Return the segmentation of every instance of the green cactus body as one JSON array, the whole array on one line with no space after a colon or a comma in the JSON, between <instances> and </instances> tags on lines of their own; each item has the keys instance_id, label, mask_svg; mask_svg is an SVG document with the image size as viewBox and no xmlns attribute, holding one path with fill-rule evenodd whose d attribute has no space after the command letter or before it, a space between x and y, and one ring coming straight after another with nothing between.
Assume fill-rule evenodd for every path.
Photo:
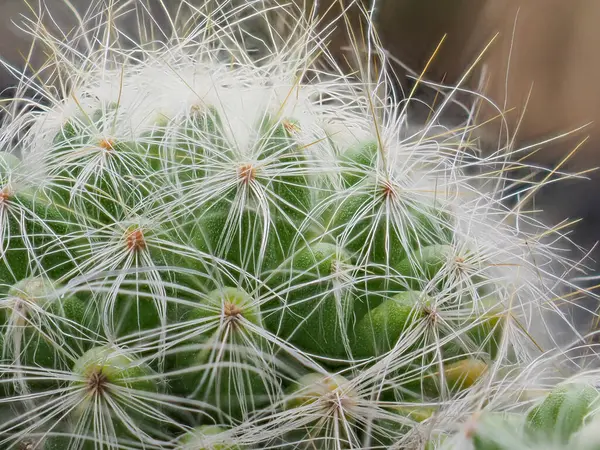
<instances>
[{"instance_id":1,"label":"green cactus body","mask_svg":"<svg viewBox=\"0 0 600 450\"><path fill-rule=\"evenodd\" d=\"M114 309L114 332L116 336L131 336L141 332L155 329L160 326L163 318L155 303L154 299L146 295L127 295L119 294L116 299Z\"/></svg>"},{"instance_id":2,"label":"green cactus body","mask_svg":"<svg viewBox=\"0 0 600 450\"><path fill-rule=\"evenodd\" d=\"M79 449L84 450L95 450L95 446L97 446L97 444L94 440L93 436L88 436L82 437L76 441L74 441L65 431L62 435L50 436L44 441L44 446L41 448L44 450L62 450L67 449L71 446L76 442Z\"/></svg>"},{"instance_id":3,"label":"green cactus body","mask_svg":"<svg viewBox=\"0 0 600 450\"><path fill-rule=\"evenodd\" d=\"M377 213L380 206L376 193L361 194L354 194L348 191L348 195L343 198L338 206L332 220L331 228L334 234L349 251L363 258L367 257L371 261L392 266L403 259L407 251L406 242L402 237L398 235L398 230L393 229L388 231L390 224L385 217L377 220ZM373 242L368 255L363 255L365 242Z\"/></svg>"},{"instance_id":4,"label":"green cactus body","mask_svg":"<svg viewBox=\"0 0 600 450\"><path fill-rule=\"evenodd\" d=\"M282 300L268 303L265 307L266 324L269 329L303 349L321 355L336 357L346 354L348 342L344 341L348 333L353 307L353 292L344 277L344 265L349 263L349 258L344 250L333 244L320 242L303 248L294 254L290 263L284 263L270 282L272 289L277 290L282 289L289 292Z\"/></svg>"},{"instance_id":5,"label":"green cactus body","mask_svg":"<svg viewBox=\"0 0 600 450\"><path fill-rule=\"evenodd\" d=\"M373 308L359 321L354 330L355 337L353 349L357 356L379 356L391 350L396 344L404 332L408 332L413 324L419 320L422 307L427 304L427 300L423 301L421 292L408 291L397 295Z\"/></svg>"},{"instance_id":6,"label":"green cactus body","mask_svg":"<svg viewBox=\"0 0 600 450\"><path fill-rule=\"evenodd\" d=\"M298 126L296 121L292 119L283 119L280 123L268 124L263 135L260 140L258 146L261 150L258 163L265 162L280 174L275 174L264 181L266 187L273 199L274 211L282 216L286 217L288 221L299 221L304 220L312 205L312 194L309 185L310 178L305 173L307 168L305 156L301 152L293 138L293 130ZM261 180L259 175L257 180Z\"/></svg>"},{"instance_id":7,"label":"green cactus body","mask_svg":"<svg viewBox=\"0 0 600 450\"><path fill-rule=\"evenodd\" d=\"M197 7L182 1L160 3L162 13L146 17L152 3L133 1L130 8L97 5L78 17L77 33L65 33L66 44L50 38L48 26L31 27L51 54L44 81L23 75L19 92L34 91L44 105L14 103L0 131L0 173L0 445L2 449L41 439L46 449L280 449L285 450L401 448L444 441L444 449L460 438L454 431L478 408L507 410L533 372L545 373L551 343L577 327L570 323L557 334L547 324L569 320L558 304L574 286L553 268L568 265L566 256L555 257L547 240L553 232L521 208L514 211L504 207L511 164L472 148L472 121L450 128L439 123L436 109L425 126L414 126L408 99L397 99L386 57L376 62L380 49L370 25L360 37L371 42L350 47L370 61L350 76L329 67L326 45L331 27L317 33L315 16L301 17L281 2L201 0ZM554 392L529 415L530 428L560 434L562 444L582 426L596 391L588 387ZM153 42L139 42L117 25L133 10L138 32ZM470 440L476 446L498 450L483 435ZM160 17L175 8L168 25L155 30ZM436 104L445 109L457 89ZM250 30L244 27L259 22L268 29ZM169 36L168 42L156 46L155 38Z\"/></svg>"},{"instance_id":8,"label":"green cactus body","mask_svg":"<svg viewBox=\"0 0 600 450\"><path fill-rule=\"evenodd\" d=\"M54 200L74 207L93 220L108 223L123 217L125 210L132 207L149 194L144 184L135 181L152 173L152 167L145 155L143 145L133 141L117 139L110 136L104 136L98 132L111 118L110 111L106 117L102 110L97 110L92 118L92 124L88 126L70 124L55 136L53 152L56 158L56 167L52 168L52 176Z\"/></svg>"},{"instance_id":9,"label":"green cactus body","mask_svg":"<svg viewBox=\"0 0 600 450\"><path fill-rule=\"evenodd\" d=\"M360 254L364 251L363 244L365 240L373 243L368 253L360 256L368 257L370 261L395 267L406 257L411 254L414 247L435 244L447 244L449 239L450 218L437 209L438 204L433 208L423 208L398 199L396 189L387 182L369 179L376 173L379 148L379 144L372 141L353 146L342 155L340 163L343 179L347 188L347 195L341 196L341 200L328 214L331 229L337 237L342 237L347 248ZM398 210L404 210L403 216L398 214ZM400 218L393 219L392 212Z\"/></svg>"},{"instance_id":10,"label":"green cactus body","mask_svg":"<svg viewBox=\"0 0 600 450\"><path fill-rule=\"evenodd\" d=\"M96 273L101 280L106 273L106 282L110 288L90 293L89 297L94 297L93 303L101 303L100 307L112 309L110 332L117 336L128 336L160 327L166 323L167 315L174 315L181 306L173 302L168 302L168 298L185 298L190 296L189 289L205 289L209 282L208 276L195 276L196 272L206 273L207 262L190 251L188 254L180 254L178 248L184 245L176 232L155 225L141 218L124 222L119 222L111 225L111 229L108 234L105 228L94 229L91 244L86 244L84 248L89 251L90 247L103 249L102 253L92 262L86 261L80 256L86 270ZM127 275L116 279L107 273L115 266L124 271L130 271Z\"/></svg>"},{"instance_id":11,"label":"green cactus body","mask_svg":"<svg viewBox=\"0 0 600 450\"><path fill-rule=\"evenodd\" d=\"M61 450L67 448L70 444L71 438L67 436L51 436L45 441L43 449L46 450ZM84 443L84 449L86 450L85 445L89 445Z\"/></svg>"},{"instance_id":12,"label":"green cactus body","mask_svg":"<svg viewBox=\"0 0 600 450\"><path fill-rule=\"evenodd\" d=\"M376 166L378 147L377 142L368 142L353 147L349 149L341 156L342 176L347 186L352 186L357 184L372 173L372 169Z\"/></svg>"},{"instance_id":13,"label":"green cactus body","mask_svg":"<svg viewBox=\"0 0 600 450\"><path fill-rule=\"evenodd\" d=\"M542 438L549 438L566 444L573 433L577 432L583 425L586 418L597 403L599 396L598 391L590 385L586 384L568 383L557 387L548 394L541 404L536 406L529 411L527 418L529 428L533 433L537 433Z\"/></svg>"},{"instance_id":14,"label":"green cactus body","mask_svg":"<svg viewBox=\"0 0 600 450\"><path fill-rule=\"evenodd\" d=\"M365 183L362 188L355 192L350 188L335 209L330 224L331 233L344 244L347 249L362 258L366 258L371 262L387 266L408 277L412 274L414 265L407 265L408 255L415 253L415 257L430 266L426 273L432 273L436 267L441 267L441 255L429 254L435 249L444 252L445 248L442 244L447 242L444 231L437 231L438 227L428 214L421 213L409 206L403 206L407 209L404 217L396 220L386 213L386 189ZM438 246L426 251L428 245L439 243ZM365 241L370 243L368 253L365 252ZM423 246L421 250L425 255L413 249Z\"/></svg>"},{"instance_id":15,"label":"green cactus body","mask_svg":"<svg viewBox=\"0 0 600 450\"><path fill-rule=\"evenodd\" d=\"M424 280L430 280L434 279L447 263L448 259L453 253L452 247L445 245L435 245L421 248L420 250L415 252L410 258L408 257L399 262L396 267L398 271L409 279L409 284L414 288L418 289Z\"/></svg>"},{"instance_id":16,"label":"green cactus body","mask_svg":"<svg viewBox=\"0 0 600 450\"><path fill-rule=\"evenodd\" d=\"M61 242L61 238L68 235L69 229L69 223L65 217L42 192L36 192L30 189L13 191L9 186L4 188L1 198L2 206L2 220L4 253L0 265L0 282L7 284L12 284L36 273L46 272L47 276L55 278L72 268L72 258L65 243Z\"/></svg>"},{"instance_id":17,"label":"green cactus body","mask_svg":"<svg viewBox=\"0 0 600 450\"><path fill-rule=\"evenodd\" d=\"M217 205L214 212L210 212L199 219L196 225L190 233L193 237L195 247L205 253L225 260L236 267L227 266L226 270L233 274L238 273L256 275L278 266L285 258L285 253L293 244L296 235L294 227L285 220L275 217L266 222L260 213L252 211L244 211L238 219L230 214L229 207Z\"/></svg>"},{"instance_id":18,"label":"green cactus body","mask_svg":"<svg viewBox=\"0 0 600 450\"><path fill-rule=\"evenodd\" d=\"M249 157L232 155L236 162L227 159L222 163L231 166L227 176L233 175L233 179L223 198L207 201L196 217L200 222L200 229L219 228L219 232L228 231L239 222L244 223L245 230L252 230L252 235L257 243L273 239L281 240L281 245L287 244L279 235L278 231L285 235L285 228L291 228L294 233L306 216L311 206L312 196L304 163L305 159L285 129L290 122L286 120L282 124L275 126L266 121L269 126L263 124L260 136L255 144L255 154ZM249 250L239 245L247 245L248 236L230 240L234 243L229 256L236 262ZM267 226L271 226L271 231L268 237L257 238L256 234ZM193 235L198 232L197 228L192 231ZM210 236L213 240L218 236Z\"/></svg>"}]
</instances>

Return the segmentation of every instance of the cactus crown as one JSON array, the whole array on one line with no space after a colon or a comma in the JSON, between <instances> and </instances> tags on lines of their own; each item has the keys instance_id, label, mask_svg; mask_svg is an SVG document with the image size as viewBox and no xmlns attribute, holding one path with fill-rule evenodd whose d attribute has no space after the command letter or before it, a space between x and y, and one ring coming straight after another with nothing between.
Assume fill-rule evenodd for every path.
<instances>
[{"instance_id":1,"label":"cactus crown","mask_svg":"<svg viewBox=\"0 0 600 450\"><path fill-rule=\"evenodd\" d=\"M408 448L421 440L434 449L457 439L454 427L485 407L502 412L516 405L526 408L524 368L540 367L537 357L557 344L536 318L567 320L558 305L569 285L559 268L572 262L558 256L546 238L554 232L517 208L505 207L508 174L513 168L500 153L485 158L471 150L469 121L458 130L445 128L437 119L449 100L444 101L424 126L409 127L411 101L393 96L391 72L368 63L361 74L346 75L327 62L326 37L302 14L249 1L241 6L227 3L214 11L208 3L173 22L179 31L165 46L124 48L103 39L86 53L71 46L55 50L61 76L67 75L68 94L58 99L31 78L25 86L38 87L46 103L41 109L14 109L2 133L0 223L2 300L0 387L0 447L5 448L85 449L98 448L234 449L251 448ZM245 44L244 20L251 22L264 16L267 32L251 36L271 51L257 56ZM370 55L385 60L372 35Z\"/></svg>"}]
</instances>

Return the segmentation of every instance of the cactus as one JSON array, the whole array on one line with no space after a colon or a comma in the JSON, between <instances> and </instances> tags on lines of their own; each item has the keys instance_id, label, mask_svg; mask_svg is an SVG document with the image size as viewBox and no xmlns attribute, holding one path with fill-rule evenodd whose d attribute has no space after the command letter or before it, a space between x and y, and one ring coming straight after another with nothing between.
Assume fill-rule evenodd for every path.
<instances>
[{"instance_id":1,"label":"cactus","mask_svg":"<svg viewBox=\"0 0 600 450\"><path fill-rule=\"evenodd\" d=\"M164 47L124 49L108 39L87 54L68 46L56 48L59 74L69 77L68 92L56 99L48 88L44 109L16 109L3 128L1 216L2 292L0 388L0 448L57 449L250 449L258 448L321 449L401 448L421 442L429 449L450 447L456 424L474 412L489 392L489 408L503 411L491 400L510 387L521 368L534 367L541 354L557 345L552 332L533 318L557 318L568 332L568 321L557 303L571 286L556 267L569 263L544 239L554 231L504 203L507 162L495 155L486 159L469 153L466 127L452 131L434 120L420 127L407 126L411 110L394 96L387 66L346 76L321 63L327 52L311 18L257 1L240 6L194 7ZM244 18L266 17L261 42L272 51L258 56L245 46ZM494 444L478 435L474 446L484 449Z\"/></svg>"}]
</instances>

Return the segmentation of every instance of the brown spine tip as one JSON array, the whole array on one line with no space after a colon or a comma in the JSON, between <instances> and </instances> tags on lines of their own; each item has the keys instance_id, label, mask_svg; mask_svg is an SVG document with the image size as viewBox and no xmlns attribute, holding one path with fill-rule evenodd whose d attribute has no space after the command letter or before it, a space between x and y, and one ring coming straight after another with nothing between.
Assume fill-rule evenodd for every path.
<instances>
[{"instance_id":1,"label":"brown spine tip","mask_svg":"<svg viewBox=\"0 0 600 450\"><path fill-rule=\"evenodd\" d=\"M140 228L132 230L134 231L129 232L126 238L126 242L128 250L135 251L142 250L146 248L146 244L143 232Z\"/></svg>"},{"instance_id":2,"label":"brown spine tip","mask_svg":"<svg viewBox=\"0 0 600 450\"><path fill-rule=\"evenodd\" d=\"M240 320L243 318L242 311L239 306L231 302L228 301L223 304L223 312L224 318L227 324L232 327L232 329L236 330L240 324Z\"/></svg>"},{"instance_id":3,"label":"brown spine tip","mask_svg":"<svg viewBox=\"0 0 600 450\"><path fill-rule=\"evenodd\" d=\"M467 273L469 266L467 262L463 257L458 256L454 258L455 270L458 272L463 273Z\"/></svg>"},{"instance_id":4,"label":"brown spine tip","mask_svg":"<svg viewBox=\"0 0 600 450\"><path fill-rule=\"evenodd\" d=\"M0 190L0 204L1 204L8 201L12 197L12 193L8 186L6 186Z\"/></svg>"},{"instance_id":5,"label":"brown spine tip","mask_svg":"<svg viewBox=\"0 0 600 450\"><path fill-rule=\"evenodd\" d=\"M289 135L293 135L299 132L300 128L298 124L288 121L283 121L282 124L284 128Z\"/></svg>"},{"instance_id":6,"label":"brown spine tip","mask_svg":"<svg viewBox=\"0 0 600 450\"><path fill-rule=\"evenodd\" d=\"M98 143L99 147L105 149L105 150L110 151L114 150L115 142L113 139L109 138L105 139L103 139Z\"/></svg>"},{"instance_id":7,"label":"brown spine tip","mask_svg":"<svg viewBox=\"0 0 600 450\"><path fill-rule=\"evenodd\" d=\"M106 376L101 369L97 369L90 373L87 383L87 387L89 395L102 395L106 388L108 380Z\"/></svg>"},{"instance_id":8,"label":"brown spine tip","mask_svg":"<svg viewBox=\"0 0 600 450\"><path fill-rule=\"evenodd\" d=\"M394 188L390 182L386 181L382 183L382 187L383 195L387 198L394 198L395 196L395 192Z\"/></svg>"},{"instance_id":9,"label":"brown spine tip","mask_svg":"<svg viewBox=\"0 0 600 450\"><path fill-rule=\"evenodd\" d=\"M425 306L422 311L423 316L428 323L432 326L436 326L439 319L439 315L437 311L434 307L430 306Z\"/></svg>"},{"instance_id":10,"label":"brown spine tip","mask_svg":"<svg viewBox=\"0 0 600 450\"><path fill-rule=\"evenodd\" d=\"M18 447L18 450L34 450L36 445L34 441L27 440L22 442L21 442Z\"/></svg>"},{"instance_id":11,"label":"brown spine tip","mask_svg":"<svg viewBox=\"0 0 600 450\"><path fill-rule=\"evenodd\" d=\"M238 175L243 184L247 184L254 180L256 175L256 169L250 164L244 164L238 168Z\"/></svg>"},{"instance_id":12,"label":"brown spine tip","mask_svg":"<svg viewBox=\"0 0 600 450\"><path fill-rule=\"evenodd\" d=\"M471 418L469 418L464 429L464 434L467 439L472 439L475 435L477 431L477 424L481 416L479 412L475 412Z\"/></svg>"},{"instance_id":13,"label":"brown spine tip","mask_svg":"<svg viewBox=\"0 0 600 450\"><path fill-rule=\"evenodd\" d=\"M237 318L237 317L242 315L242 311L239 307L239 306L231 302L225 302L223 308L223 312L226 317L233 318Z\"/></svg>"}]
</instances>

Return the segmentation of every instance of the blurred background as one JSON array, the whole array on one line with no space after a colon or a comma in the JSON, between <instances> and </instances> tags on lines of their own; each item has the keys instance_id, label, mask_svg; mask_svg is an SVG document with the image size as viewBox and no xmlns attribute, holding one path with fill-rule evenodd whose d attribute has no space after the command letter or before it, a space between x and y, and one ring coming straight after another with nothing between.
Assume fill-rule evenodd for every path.
<instances>
[{"instance_id":1,"label":"blurred background","mask_svg":"<svg viewBox=\"0 0 600 450\"><path fill-rule=\"evenodd\" d=\"M600 26L600 0L292 0L307 11L316 10L326 24L345 11L345 19L338 18L330 38L330 48L340 63L351 70L354 64L348 51L348 27L356 35L363 33L365 21L360 8L373 8L373 16L382 45L389 53L399 77L398 86L406 89L411 87L410 70L420 73L444 36L444 41L426 74L426 79L451 85L458 82L486 46L486 53L464 81L464 88L478 89L503 110L511 130L519 129L513 140L516 148L551 138L587 124L585 129L540 148L534 147L524 161L547 169L561 164L562 170L577 173L600 166L600 129L596 123L600 117ZM97 0L44 0L41 4L36 0L0 0L0 59L20 70L29 59L30 73L43 65L49 53L39 46L30 54L31 38L20 28L23 16L42 15L41 24L55 34L78 35L78 21L90 7L98 11L110 2ZM589 180L574 179L548 185L537 195L535 208L543 209L548 220L555 223L567 218L582 219L573 229L572 239L589 249L600 239L600 173L585 172ZM144 31L139 28L139 10L133 7L134 3L143 4L159 25L166 24L165 7L172 12L178 8L179 0L111 0L117 11L115 18L134 38ZM498 120L478 131L484 147L495 149L498 141ZM0 91L5 98L14 95L15 78L5 67L0 73ZM497 114L493 109L484 107L477 116L482 123ZM566 161L562 160L586 138L586 142ZM595 259L600 261L600 251L595 251ZM419 90L419 95L428 96L426 90ZM196 4L205 0L191 0ZM445 120L453 121L451 114Z\"/></svg>"}]
</instances>

